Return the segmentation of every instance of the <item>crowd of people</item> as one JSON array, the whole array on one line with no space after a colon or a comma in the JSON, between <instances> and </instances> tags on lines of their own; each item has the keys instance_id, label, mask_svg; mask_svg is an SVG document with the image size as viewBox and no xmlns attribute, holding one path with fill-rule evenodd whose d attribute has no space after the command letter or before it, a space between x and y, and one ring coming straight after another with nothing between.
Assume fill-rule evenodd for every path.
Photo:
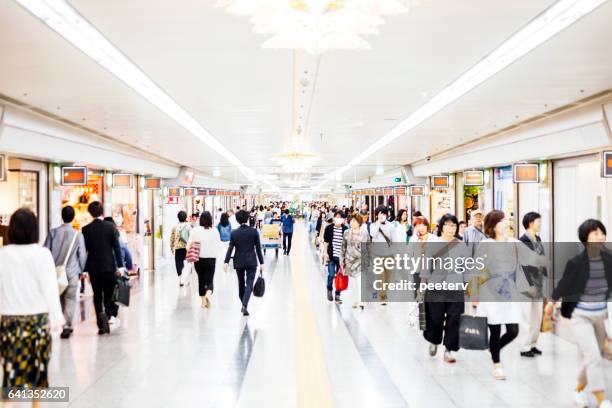
<instances>
[{"instance_id":1,"label":"crowd of people","mask_svg":"<svg viewBox=\"0 0 612 408\"><path fill-rule=\"evenodd\" d=\"M198 276L198 288L202 308L212 308L212 297L214 290L214 276L218 258L223 258L225 271L229 270L231 261L238 277L238 293L242 308L241 313L245 316L249 316L248 305L252 292L257 270L263 271L263 258L260 231L267 224L280 224L279 233L282 237L284 255L290 255L294 221L293 214L294 210L289 208L288 203L273 203L268 206L253 207L250 211L240 207L233 210L224 211L219 207L214 216L208 211L193 214L189 219L185 212L181 211L177 214L178 222L172 229L170 237L170 248L174 255L176 271L179 278L179 285L182 286L189 282L189 271L184 273L185 268L193 268Z\"/></svg>"},{"instance_id":2,"label":"crowd of people","mask_svg":"<svg viewBox=\"0 0 612 408\"><path fill-rule=\"evenodd\" d=\"M610 334L606 332L612 277L612 256L605 246L607 230L599 220L588 219L578 227L578 238L584 245L584 251L570 260L549 299L544 299L542 283L548 272L549 262L540 235L542 216L532 211L523 216L524 234L516 240L509 231L508 219L502 211L473 211L469 224L460 221L452 214L443 215L432 230L428 219L417 211L412 214L401 208L396 215L385 206L376 207L372 221L367 205L360 209L313 203L303 214L313 245L318 247L327 272L326 299L341 304L343 288L336 287L336 275L347 275L353 289L352 308L364 310L367 305L361 297L363 243L380 243L383 249L393 244L434 243L445 246L448 253L478 255L486 243L512 243L516 251L501 250L486 257L487 286L498 293L517 291L519 278L527 280L531 302L468 302L466 292L456 290L445 294L444 302L435 298L436 292L418 293L424 306L424 338L429 344L429 354L434 358L440 345L444 347L443 360L450 365L457 362L461 317L470 308L487 319L493 376L501 381L506 378L501 362L501 350L519 336L519 323L526 323L528 332L520 349L520 357L533 358L542 354L538 343L543 314L551 315L556 301L561 301L560 314L569 321L582 361L575 393L576 403L586 406L592 397L600 407L610 408L612 404L606 399L603 360ZM0 250L0 354L3 370L3 387L48 387L48 367L52 330L61 330L61 338L68 339L72 333L79 283L84 274L88 275L92 287L98 334L103 335L119 325L114 294L117 279L125 275L131 259L114 220L103 217L103 204L93 201L87 209L94 220L79 232L73 230L74 209L68 205L62 209L63 225L50 231L43 246L39 245L38 221L34 213L27 209L17 210L10 219L8 244ZM196 271L202 308L211 309L217 258L223 258L223 268L227 273L231 263L237 274L238 292L242 316L249 316L248 308L258 270L263 273L264 261L259 231L267 224L279 224L285 256L290 254L295 218L301 212L287 203L273 203L250 209L207 211L189 216L183 210L177 214L178 222L171 232L170 244L180 285L189 283L182 277L187 267ZM442 268L421 271L418 277L422 282L437 282L450 277L465 279ZM377 302L385 307L389 299L385 290L377 292ZM389 281L392 270L385 269L381 279ZM57 279L60 272L65 275L65 285Z\"/></svg>"},{"instance_id":3,"label":"crowd of people","mask_svg":"<svg viewBox=\"0 0 612 408\"><path fill-rule=\"evenodd\" d=\"M353 288L353 308L365 309L361 294L361 245L368 242L392 244L405 243L436 243L454 256L482 255L486 248L487 254L482 270L486 272L488 289L497 293L518 292L519 279L526 280L531 300L526 302L490 302L466 301L475 297L463 291L446 291L442 300L435 298L440 292L417 293L423 301L425 316L423 335L429 346L429 354L434 358L440 345L444 346L443 360L451 364L457 362L456 353L460 349L459 334L461 316L470 308L476 315L486 317L489 331L489 349L493 366L493 377L501 381L506 378L501 362L501 350L518 337L520 323L526 324L527 334L520 348L520 357L533 358L544 353L537 347L544 312L550 317L557 301L561 301L561 315L569 320L582 360L574 399L579 406L588 406L590 398L600 407L612 407L605 395L603 358L610 346L611 333L607 333L605 328L612 285L612 255L604 245L607 239L605 226L598 220L588 219L579 226L577 235L585 250L569 261L559 282L549 299L543 298L543 281L547 276L549 263L540 235L542 216L535 212L526 213L521 221L525 232L516 240L511 234L507 215L496 209L485 214L479 210L472 211L469 224L450 214L443 215L432 231L428 219L417 210L411 215L403 208L396 213L384 206L376 207L372 221L367 204L358 210L354 208L331 206L326 203L313 203L305 212L306 225L316 247L320 249L321 259L327 270L327 300L342 304L341 291L334 287L336 274L343 273L349 277ZM434 269L421 271L417 278L424 282L454 279L465 279L465 275ZM387 293L379 290L378 302L383 306L387 305ZM481 243L510 243L516 250L509 251L505 245L481 245ZM391 270L384 269L382 280L388 283ZM585 391L589 384L591 396ZM477 280L472 284L479 285L483 283Z\"/></svg>"}]
</instances>

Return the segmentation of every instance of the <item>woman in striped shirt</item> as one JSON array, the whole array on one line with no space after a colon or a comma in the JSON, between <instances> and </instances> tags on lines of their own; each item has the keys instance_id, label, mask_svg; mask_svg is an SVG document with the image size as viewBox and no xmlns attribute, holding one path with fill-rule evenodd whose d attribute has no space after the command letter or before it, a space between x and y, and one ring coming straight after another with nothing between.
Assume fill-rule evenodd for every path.
<instances>
[{"instance_id":1,"label":"woman in striped shirt","mask_svg":"<svg viewBox=\"0 0 612 408\"><path fill-rule=\"evenodd\" d=\"M578 385L575 391L575 402L580 406L585 407L589 405L588 396L586 390L587 382L600 408L612 408L612 403L605 398L605 382L602 356L606 337L605 322L608 317L607 305L612 287L612 255L605 249L606 235L606 228L599 220L589 219L582 223L578 230L579 239L585 246L586 250L568 262L562 277L551 298L555 301L562 298L561 314L565 317L570 319L573 333L578 347L583 358L581 369L578 378ZM552 314L552 303L548 303L546 310L547 315Z\"/></svg>"}]
</instances>

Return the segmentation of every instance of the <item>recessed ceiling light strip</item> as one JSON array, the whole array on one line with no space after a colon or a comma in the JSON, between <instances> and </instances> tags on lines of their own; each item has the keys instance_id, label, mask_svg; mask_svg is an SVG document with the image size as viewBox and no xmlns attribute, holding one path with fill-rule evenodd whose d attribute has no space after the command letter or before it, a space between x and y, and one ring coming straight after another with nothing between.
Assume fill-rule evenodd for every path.
<instances>
[{"instance_id":1,"label":"recessed ceiling light strip","mask_svg":"<svg viewBox=\"0 0 612 408\"><path fill-rule=\"evenodd\" d=\"M69 5L63 0L15 0L65 39L106 69L188 131L201 140L235 166L249 179L256 182L256 174L239 160L235 155L215 138L205 129L188 113L113 45L98 31ZM273 187L269 182L264 182Z\"/></svg>"},{"instance_id":2,"label":"recessed ceiling light strip","mask_svg":"<svg viewBox=\"0 0 612 408\"><path fill-rule=\"evenodd\" d=\"M337 174L341 174L350 168L357 165L402 135L419 125L427 119L464 95L566 28L604 3L609 0L560 0L547 9L456 80L436 95L385 135L359 154L345 165L329 174L328 178L313 188L318 189L329 180L334 180Z\"/></svg>"}]
</instances>

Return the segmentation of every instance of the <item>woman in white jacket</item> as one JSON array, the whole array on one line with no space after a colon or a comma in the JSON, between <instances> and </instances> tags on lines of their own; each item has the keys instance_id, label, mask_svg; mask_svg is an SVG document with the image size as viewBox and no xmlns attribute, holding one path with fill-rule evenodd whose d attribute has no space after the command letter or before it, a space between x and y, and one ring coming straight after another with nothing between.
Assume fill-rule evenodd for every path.
<instances>
[{"instance_id":1,"label":"woman in white jacket","mask_svg":"<svg viewBox=\"0 0 612 408\"><path fill-rule=\"evenodd\" d=\"M191 248L192 244L199 243L199 259L195 263L195 269L198 276L198 283L199 295L202 301L202 308L208 308L212 306L211 297L214 289L213 285L216 262L216 259L220 252L221 243L220 236L218 229L213 227L213 219L210 212L206 211L200 216L200 225L192 230L188 242L188 248Z\"/></svg>"},{"instance_id":2,"label":"woman in white jacket","mask_svg":"<svg viewBox=\"0 0 612 408\"><path fill-rule=\"evenodd\" d=\"M0 249L0 357L3 373L2 390L13 387L44 388L49 387L48 374L48 366L51 350L51 331L62 327L64 320L60 303L55 264L49 250L39 245L39 235L38 222L33 212L28 209L23 208L18 210L11 216L8 234L9 245Z\"/></svg>"}]
</instances>

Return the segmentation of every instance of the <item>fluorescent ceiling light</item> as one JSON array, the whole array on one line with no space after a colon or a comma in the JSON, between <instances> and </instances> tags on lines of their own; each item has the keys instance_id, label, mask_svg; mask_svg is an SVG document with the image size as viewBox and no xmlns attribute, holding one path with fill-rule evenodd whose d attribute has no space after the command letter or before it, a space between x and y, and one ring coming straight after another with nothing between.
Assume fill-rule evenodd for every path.
<instances>
[{"instance_id":1,"label":"fluorescent ceiling light","mask_svg":"<svg viewBox=\"0 0 612 408\"><path fill-rule=\"evenodd\" d=\"M540 14L496 49L427 102L385 135L359 154L348 163L332 173L343 173L348 169L362 162L367 158L409 131L415 128L427 119L464 95L566 28L604 3L609 0L560 0ZM314 188L320 188L324 181Z\"/></svg>"},{"instance_id":2,"label":"fluorescent ceiling light","mask_svg":"<svg viewBox=\"0 0 612 408\"><path fill-rule=\"evenodd\" d=\"M256 173L246 166L228 149L223 145L206 130L199 123L114 46L84 18L64 0L15 0L65 39L106 69L196 137L201 140L235 166L250 180L256 181Z\"/></svg>"}]
</instances>

